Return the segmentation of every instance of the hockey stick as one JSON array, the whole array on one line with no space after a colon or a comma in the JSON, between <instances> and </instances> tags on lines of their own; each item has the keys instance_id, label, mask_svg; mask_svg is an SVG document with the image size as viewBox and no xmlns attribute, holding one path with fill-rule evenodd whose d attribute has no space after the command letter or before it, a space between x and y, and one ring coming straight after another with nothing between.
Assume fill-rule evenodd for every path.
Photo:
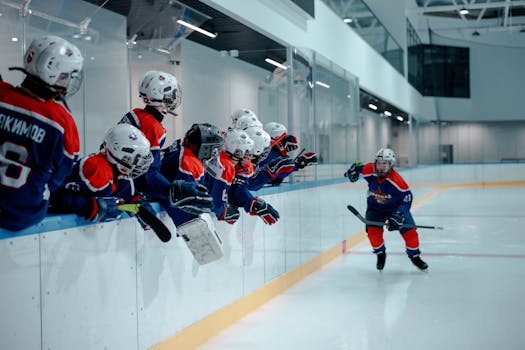
<instances>
[{"instance_id":1,"label":"hockey stick","mask_svg":"<svg viewBox=\"0 0 525 350\"><path fill-rule=\"evenodd\" d=\"M372 221L368 220L361 215L353 206L349 205L347 205L347 209L353 213L357 218L365 224L367 225L374 226L383 226L388 224L385 222ZM415 225L405 224L400 226L400 228L419 228L430 229L443 230L443 226Z\"/></svg>"},{"instance_id":2,"label":"hockey stick","mask_svg":"<svg viewBox=\"0 0 525 350\"><path fill-rule=\"evenodd\" d=\"M293 160L295 163L299 157L303 154L306 149L304 147L296 156Z\"/></svg>"},{"instance_id":3,"label":"hockey stick","mask_svg":"<svg viewBox=\"0 0 525 350\"><path fill-rule=\"evenodd\" d=\"M135 214L147 224L149 225L154 232L162 242L168 242L171 238L171 232L159 218L152 212L143 206L139 203L129 203L125 204L121 204L116 207L120 210Z\"/></svg>"}]
</instances>

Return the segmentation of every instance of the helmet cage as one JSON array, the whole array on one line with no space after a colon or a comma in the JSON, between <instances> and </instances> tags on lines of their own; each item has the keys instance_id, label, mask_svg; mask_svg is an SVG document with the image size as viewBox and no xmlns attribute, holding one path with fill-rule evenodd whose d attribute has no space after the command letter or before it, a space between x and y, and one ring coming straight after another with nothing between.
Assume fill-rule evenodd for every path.
<instances>
[{"instance_id":1,"label":"helmet cage","mask_svg":"<svg viewBox=\"0 0 525 350\"><path fill-rule=\"evenodd\" d=\"M150 150L150 144L144 135L140 130L129 124L118 124L114 127L110 129L106 135L103 146L107 158L110 163L114 164L121 173L135 178L145 173L149 168L153 161L153 156Z\"/></svg>"},{"instance_id":2,"label":"helmet cage","mask_svg":"<svg viewBox=\"0 0 525 350\"><path fill-rule=\"evenodd\" d=\"M393 150L388 148L381 148L376 154L374 165L374 170L376 174L380 177L386 177L390 171L394 166L396 159L396 158L395 154ZM381 170L381 171L377 169L377 162L381 160L383 161L387 161L389 166L387 170L385 171Z\"/></svg>"},{"instance_id":3,"label":"helmet cage","mask_svg":"<svg viewBox=\"0 0 525 350\"><path fill-rule=\"evenodd\" d=\"M223 148L233 159L238 160L242 160L244 157L249 156L252 149L254 145L254 141L243 131L237 129L233 129L228 131L225 137Z\"/></svg>"}]
</instances>

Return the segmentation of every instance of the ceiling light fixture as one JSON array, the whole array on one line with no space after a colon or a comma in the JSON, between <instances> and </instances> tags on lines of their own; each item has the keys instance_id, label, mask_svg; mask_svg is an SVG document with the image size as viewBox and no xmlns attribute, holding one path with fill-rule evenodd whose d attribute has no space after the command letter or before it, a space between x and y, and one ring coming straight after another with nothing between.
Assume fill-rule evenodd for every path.
<instances>
[{"instance_id":1,"label":"ceiling light fixture","mask_svg":"<svg viewBox=\"0 0 525 350\"><path fill-rule=\"evenodd\" d=\"M191 24L182 20L177 20L177 24L178 23L191 29L207 36L211 38L213 38L217 37L217 35L216 33L212 33L201 28Z\"/></svg>"},{"instance_id":2,"label":"ceiling light fixture","mask_svg":"<svg viewBox=\"0 0 525 350\"><path fill-rule=\"evenodd\" d=\"M316 84L323 87L328 89L329 87L330 89L330 85L329 85L325 83L320 81L316 81L315 84Z\"/></svg>"},{"instance_id":3,"label":"ceiling light fixture","mask_svg":"<svg viewBox=\"0 0 525 350\"><path fill-rule=\"evenodd\" d=\"M461 15L465 15L469 13L469 11L465 8L463 8L459 10L459 12Z\"/></svg>"},{"instance_id":4,"label":"ceiling light fixture","mask_svg":"<svg viewBox=\"0 0 525 350\"><path fill-rule=\"evenodd\" d=\"M265 62L266 62L275 66L284 70L288 69L287 68L287 66L280 63L274 60L269 58L265 58Z\"/></svg>"},{"instance_id":5,"label":"ceiling light fixture","mask_svg":"<svg viewBox=\"0 0 525 350\"><path fill-rule=\"evenodd\" d=\"M369 102L368 107L373 110L377 110L378 108L377 106L371 103L370 104Z\"/></svg>"},{"instance_id":6,"label":"ceiling light fixture","mask_svg":"<svg viewBox=\"0 0 525 350\"><path fill-rule=\"evenodd\" d=\"M384 113L386 116L391 117L392 115L392 113L387 110L385 110Z\"/></svg>"},{"instance_id":7,"label":"ceiling light fixture","mask_svg":"<svg viewBox=\"0 0 525 350\"><path fill-rule=\"evenodd\" d=\"M346 23L351 23L353 20L350 18L347 17L343 19L343 22Z\"/></svg>"},{"instance_id":8,"label":"ceiling light fixture","mask_svg":"<svg viewBox=\"0 0 525 350\"><path fill-rule=\"evenodd\" d=\"M402 116L397 116L396 119L402 122L404 119Z\"/></svg>"}]
</instances>

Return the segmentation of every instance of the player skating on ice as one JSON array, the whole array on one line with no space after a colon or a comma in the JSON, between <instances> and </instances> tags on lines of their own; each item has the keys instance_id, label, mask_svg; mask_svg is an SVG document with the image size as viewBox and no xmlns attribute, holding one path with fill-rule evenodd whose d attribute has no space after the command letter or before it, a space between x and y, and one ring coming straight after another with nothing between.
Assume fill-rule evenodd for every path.
<instances>
[{"instance_id":1,"label":"player skating on ice","mask_svg":"<svg viewBox=\"0 0 525 350\"><path fill-rule=\"evenodd\" d=\"M406 252L413 264L423 271L429 267L420 257L418 233L415 227L405 227L415 225L410 209L412 202L412 194L409 187L403 178L394 168L396 157L394 151L388 148L382 148L376 153L375 161L362 165L358 162L352 164L345 174L351 182L357 182L361 173L368 184L368 196L367 201L366 220L378 222L386 222L389 231L399 230L405 242ZM386 249L383 237L383 226L366 225L366 229L373 251L377 256L377 270L383 270L386 259Z\"/></svg>"},{"instance_id":2,"label":"player skating on ice","mask_svg":"<svg viewBox=\"0 0 525 350\"><path fill-rule=\"evenodd\" d=\"M150 144L141 131L129 124L119 124L109 129L105 136L101 151L83 158L76 162L73 172L66 180L63 186L51 194L49 213L74 213L92 221L99 222L114 220L120 218L122 212L118 210L117 205L121 203L129 201L136 195L132 178L137 178L146 172L153 160L150 151Z\"/></svg>"},{"instance_id":3,"label":"player skating on ice","mask_svg":"<svg viewBox=\"0 0 525 350\"><path fill-rule=\"evenodd\" d=\"M80 149L77 127L65 103L65 97L77 93L82 81L83 58L78 48L62 38L55 36L46 36L33 40L23 56L23 68L9 68L21 71L27 75L20 86L16 87L0 80L0 227L12 230L20 230L40 222L44 217L47 209L50 192L56 190L70 173Z\"/></svg>"},{"instance_id":4,"label":"player skating on ice","mask_svg":"<svg viewBox=\"0 0 525 350\"><path fill-rule=\"evenodd\" d=\"M177 181L173 182L168 181L165 176L160 173L161 159L161 149L165 143L166 131L161 122L167 114L175 115L175 109L181 104L181 93L180 88L175 77L169 73L158 71L147 71L139 84L139 93L145 104L145 108L136 108L125 114L120 123L128 123L140 129L149 141L151 145L151 152L153 156L153 162L148 172L136 180L137 190L151 200L170 202L181 207L186 205L190 207L201 207L208 211L211 207L211 199L206 192L204 187L198 185L194 182Z\"/></svg>"}]
</instances>

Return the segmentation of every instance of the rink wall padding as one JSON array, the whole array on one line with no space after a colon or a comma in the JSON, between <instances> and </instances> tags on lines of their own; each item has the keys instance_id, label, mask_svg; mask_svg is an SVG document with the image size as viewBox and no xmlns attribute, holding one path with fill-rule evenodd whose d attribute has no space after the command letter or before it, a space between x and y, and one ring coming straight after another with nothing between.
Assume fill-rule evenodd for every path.
<instances>
[{"instance_id":1,"label":"rink wall padding","mask_svg":"<svg viewBox=\"0 0 525 350\"><path fill-rule=\"evenodd\" d=\"M361 212L365 211L366 187L363 180L355 184L337 181L278 187L263 193L263 197L281 213L281 221L268 227L260 219L242 213L240 221L233 226L215 221L216 229L223 243L224 258L209 265L198 266L183 241L175 236L176 228L163 211L159 215L175 237L169 243L163 243L151 232L145 232L133 218L95 225L73 215L51 216L38 225L18 233L0 230L0 349L156 349L190 349L202 343L239 319L342 254L366 237L362 224L345 208L350 203ZM433 197L448 189L467 187L500 186L525 186L525 164L449 165L402 170L402 174L411 186L416 199L412 207L417 221L419 208L431 203Z\"/></svg>"}]
</instances>

